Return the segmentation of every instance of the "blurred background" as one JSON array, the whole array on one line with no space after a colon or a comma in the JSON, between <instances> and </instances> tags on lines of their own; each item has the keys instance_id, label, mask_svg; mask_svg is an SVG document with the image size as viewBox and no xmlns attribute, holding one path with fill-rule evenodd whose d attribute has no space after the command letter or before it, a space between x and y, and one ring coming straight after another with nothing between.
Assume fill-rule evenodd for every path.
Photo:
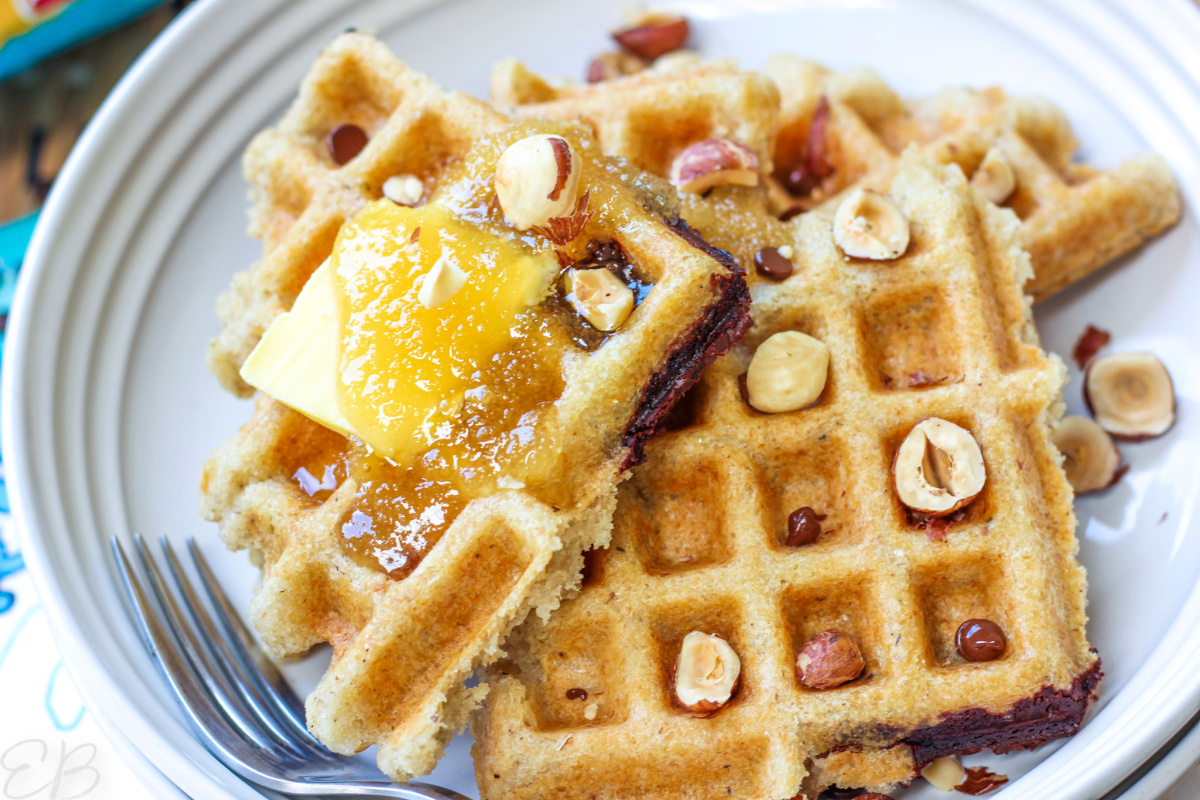
<instances>
[{"instance_id":1,"label":"blurred background","mask_svg":"<svg viewBox=\"0 0 1200 800\"><path fill-rule=\"evenodd\" d=\"M90 118L139 55L187 4L186 0L0 0L0 339L2 343L17 274L40 209L68 155ZM102 730L86 710L63 664L26 570L10 519L3 469L0 464L0 797L151 800L117 752L130 746Z\"/></svg>"},{"instance_id":2,"label":"blurred background","mask_svg":"<svg viewBox=\"0 0 1200 800\"><path fill-rule=\"evenodd\" d=\"M122 75L165 26L188 4L181 0L0 0L0 259L6 275L1 294L5 307L11 288L12 271L17 268L40 207L79 134Z\"/></svg>"}]
</instances>

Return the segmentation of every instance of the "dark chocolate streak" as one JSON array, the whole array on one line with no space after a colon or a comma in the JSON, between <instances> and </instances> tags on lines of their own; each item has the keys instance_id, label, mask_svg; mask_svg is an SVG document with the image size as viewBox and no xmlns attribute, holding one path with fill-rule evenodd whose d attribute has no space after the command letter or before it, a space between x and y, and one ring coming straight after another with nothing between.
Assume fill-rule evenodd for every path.
<instances>
[{"instance_id":1,"label":"dark chocolate streak","mask_svg":"<svg viewBox=\"0 0 1200 800\"><path fill-rule=\"evenodd\" d=\"M622 443L630 451L621 469L628 469L645 461L644 447L660 430L671 407L698 379L702 371L717 358L729 352L742 338L751 326L749 289L743 277L745 273L730 254L708 243L682 219L667 219L667 223L688 243L720 262L727 269L726 273L712 275L711 282L715 298L692 328L674 340L665 363L645 387L632 420L626 429Z\"/></svg>"},{"instance_id":2,"label":"dark chocolate streak","mask_svg":"<svg viewBox=\"0 0 1200 800\"><path fill-rule=\"evenodd\" d=\"M1099 659L1091 669L1077 677L1069 688L1059 689L1046 685L1036 694L1018 701L1008 713L993 714L979 708L945 714L938 724L906 733L900 742L911 745L917 771L938 757L951 754L968 755L989 747L994 753L1001 754L1022 749L1032 750L1050 741L1073 735L1079 731L1090 699L1103 674Z\"/></svg>"}]
</instances>

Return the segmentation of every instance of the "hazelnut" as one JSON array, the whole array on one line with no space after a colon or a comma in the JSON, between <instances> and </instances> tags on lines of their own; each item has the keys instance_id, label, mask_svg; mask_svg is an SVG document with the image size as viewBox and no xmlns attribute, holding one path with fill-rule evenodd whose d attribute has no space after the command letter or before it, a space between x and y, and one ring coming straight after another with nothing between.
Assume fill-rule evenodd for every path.
<instances>
[{"instance_id":1,"label":"hazelnut","mask_svg":"<svg viewBox=\"0 0 1200 800\"><path fill-rule=\"evenodd\" d=\"M1098 423L1084 416L1067 416L1062 418L1052 434L1053 443L1063 455L1063 467L1067 478L1077 496L1101 490L1113 484L1117 478L1121 464L1120 452L1110 436Z\"/></svg>"},{"instance_id":2,"label":"hazelnut","mask_svg":"<svg viewBox=\"0 0 1200 800\"><path fill-rule=\"evenodd\" d=\"M629 25L612 33L614 40L626 51L649 61L653 61L661 56L684 47L690 35L690 27L687 19L678 14L658 13L651 12L638 15Z\"/></svg>"},{"instance_id":3,"label":"hazelnut","mask_svg":"<svg viewBox=\"0 0 1200 800\"><path fill-rule=\"evenodd\" d=\"M589 83L596 83L619 78L638 73L646 69L648 65L647 61L633 54L624 52L605 52L596 56L588 65L586 77Z\"/></svg>"},{"instance_id":4,"label":"hazelnut","mask_svg":"<svg viewBox=\"0 0 1200 800\"><path fill-rule=\"evenodd\" d=\"M702 67L704 63L703 59L698 52L687 50L678 50L666 54L654 60L650 68L656 73L681 72Z\"/></svg>"},{"instance_id":5,"label":"hazelnut","mask_svg":"<svg viewBox=\"0 0 1200 800\"><path fill-rule=\"evenodd\" d=\"M598 703L589 703L584 710L584 718L589 721L595 720L598 714Z\"/></svg>"},{"instance_id":6,"label":"hazelnut","mask_svg":"<svg viewBox=\"0 0 1200 800\"><path fill-rule=\"evenodd\" d=\"M1015 190L1016 180L1012 166L1004 155L997 148L992 147L987 152L984 158L972 176L971 182L990 202L999 205L1005 202Z\"/></svg>"},{"instance_id":7,"label":"hazelnut","mask_svg":"<svg viewBox=\"0 0 1200 800\"><path fill-rule=\"evenodd\" d=\"M413 174L400 174L388 178L384 183L382 188L383 194L387 199L399 205L410 206L417 206L424 194L425 188L423 182Z\"/></svg>"},{"instance_id":8,"label":"hazelnut","mask_svg":"<svg viewBox=\"0 0 1200 800\"><path fill-rule=\"evenodd\" d=\"M508 147L498 161L495 173L495 190L500 206L511 223L520 231L545 224L551 219L571 215L575 208L581 172L581 160L567 140L559 136L540 134L521 139Z\"/></svg>"},{"instance_id":9,"label":"hazelnut","mask_svg":"<svg viewBox=\"0 0 1200 800\"><path fill-rule=\"evenodd\" d=\"M577 312L598 330L605 332L616 331L627 319L633 310L635 300L632 290L613 273L604 268L588 269L573 268L567 271L565 278L565 287L567 291L567 299Z\"/></svg>"},{"instance_id":10,"label":"hazelnut","mask_svg":"<svg viewBox=\"0 0 1200 800\"><path fill-rule=\"evenodd\" d=\"M929 763L921 771L921 776L930 784L940 790L949 792L954 790L965 778L965 773L958 759L954 756L944 756Z\"/></svg>"},{"instance_id":11,"label":"hazelnut","mask_svg":"<svg viewBox=\"0 0 1200 800\"><path fill-rule=\"evenodd\" d=\"M786 412L804 408L819 398L827 381L829 360L829 350L823 342L798 331L783 331L774 334L759 345L754 354L746 374L746 386L749 402L755 409L768 413Z\"/></svg>"},{"instance_id":12,"label":"hazelnut","mask_svg":"<svg viewBox=\"0 0 1200 800\"><path fill-rule=\"evenodd\" d=\"M432 309L448 301L464 286L468 275L443 253L424 277L418 292L418 300L424 307Z\"/></svg>"},{"instance_id":13,"label":"hazelnut","mask_svg":"<svg viewBox=\"0 0 1200 800\"><path fill-rule=\"evenodd\" d=\"M984 461L978 444L970 432L946 420L932 417L922 420L912 429L898 448L893 467L895 488L901 502L910 509L935 517L947 515L970 503L982 490L986 480Z\"/></svg>"},{"instance_id":14,"label":"hazelnut","mask_svg":"<svg viewBox=\"0 0 1200 800\"><path fill-rule=\"evenodd\" d=\"M731 139L709 139L693 143L676 155L670 168L670 180L680 191L702 193L717 185L756 186L759 181L759 163L755 154L746 145Z\"/></svg>"},{"instance_id":15,"label":"hazelnut","mask_svg":"<svg viewBox=\"0 0 1200 800\"><path fill-rule=\"evenodd\" d=\"M852 637L840 631L831 629L822 632L811 638L799 651L796 661L796 675L801 684L811 689L824 690L835 688L858 678L867 666L858 646Z\"/></svg>"},{"instance_id":16,"label":"hazelnut","mask_svg":"<svg viewBox=\"0 0 1200 800\"><path fill-rule=\"evenodd\" d=\"M898 206L884 195L860 188L855 190L840 203L835 213L833 227L835 242L847 256L876 260L891 260L902 256L909 246L910 232L908 220Z\"/></svg>"},{"instance_id":17,"label":"hazelnut","mask_svg":"<svg viewBox=\"0 0 1200 800\"><path fill-rule=\"evenodd\" d=\"M1072 358L1080 369L1084 369L1094 356L1111 341L1111 334L1107 331L1089 324L1077 341L1072 351Z\"/></svg>"},{"instance_id":18,"label":"hazelnut","mask_svg":"<svg viewBox=\"0 0 1200 800\"><path fill-rule=\"evenodd\" d=\"M1084 397L1089 409L1101 427L1118 439L1138 441L1160 436L1173 426L1175 418L1175 396L1172 381L1168 371L1158 358L1148 353L1120 353L1093 358L1086 369L1084 385Z\"/></svg>"},{"instance_id":19,"label":"hazelnut","mask_svg":"<svg viewBox=\"0 0 1200 800\"><path fill-rule=\"evenodd\" d=\"M507 475L501 475L497 480L497 487L504 490L519 490L525 488L525 482Z\"/></svg>"},{"instance_id":20,"label":"hazelnut","mask_svg":"<svg viewBox=\"0 0 1200 800\"><path fill-rule=\"evenodd\" d=\"M737 688L741 666L739 657L729 644L718 636L693 630L684 637L675 670L675 695L681 705L690 710L707 714L715 712L728 702Z\"/></svg>"}]
</instances>

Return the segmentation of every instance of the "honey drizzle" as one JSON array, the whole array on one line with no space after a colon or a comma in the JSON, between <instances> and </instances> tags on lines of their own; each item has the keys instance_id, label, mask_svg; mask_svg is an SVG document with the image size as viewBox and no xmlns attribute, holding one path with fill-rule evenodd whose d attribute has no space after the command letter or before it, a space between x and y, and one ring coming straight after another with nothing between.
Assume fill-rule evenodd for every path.
<instances>
[{"instance_id":1,"label":"honey drizzle","mask_svg":"<svg viewBox=\"0 0 1200 800\"><path fill-rule=\"evenodd\" d=\"M344 474L354 481L354 494L338 524L343 548L357 563L382 571L395 580L407 577L436 544L470 501L507 488L520 488L556 508L570 508L576 501L560 479L562 459L580 454L565 454L546 444L557 440L555 404L563 390L561 355L574 348L563 311L550 301L523 311L512 330L513 342L472 375L476 388L466 392L454 422L437 427L426 448L409 464L400 464L372 453L369 447L353 438L346 454ZM449 167L430 200L444 204L459 218L492 235L515 240L536 251L551 251L554 245L535 233L514 231L494 201L492 174L496 160L510 142L540 130L528 123L479 145L459 163ZM610 184L622 178L612 166L595 161L587 149L580 153L583 171L579 193L590 192L593 215L577 239L559 248L572 258L584 258L589 241L611 239L624 227L638 223L638 210L620 198ZM639 301L650 291L649 280L638 278ZM313 499L327 499L332 494L322 484ZM304 480L311 486L318 474L310 467Z\"/></svg>"}]
</instances>

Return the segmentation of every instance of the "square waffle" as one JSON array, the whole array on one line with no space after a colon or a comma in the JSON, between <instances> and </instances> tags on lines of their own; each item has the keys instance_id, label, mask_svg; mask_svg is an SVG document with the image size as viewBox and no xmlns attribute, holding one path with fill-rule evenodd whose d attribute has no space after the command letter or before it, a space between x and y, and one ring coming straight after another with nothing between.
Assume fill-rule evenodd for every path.
<instances>
[{"instance_id":1,"label":"square waffle","mask_svg":"<svg viewBox=\"0 0 1200 800\"><path fill-rule=\"evenodd\" d=\"M254 187L253 230L265 240L265 259L238 277L219 303L224 329L209 351L211 366L224 385L241 395L250 391L238 371L273 319L289 309L312 272L331 255L340 226L381 194L385 179L403 172L422 179L430 206L459 204L491 226L506 224L490 198L497 159L510 144L536 132L560 136L581 156L581 192L591 201L573 236L560 242L559 258L578 260L587 243L614 243L643 289L641 300L620 330L602 337L549 299L540 307L550 321L543 350L561 366L561 393L533 424L539 484L504 486L469 500L436 541L397 577L348 546L347 526L373 484L408 480L375 458L377 473L355 471L363 448L280 403L262 396L251 421L209 460L202 480L203 510L232 549L249 549L264 573L251 605L251 619L273 655L298 656L322 641L333 645L332 663L307 704L308 724L321 741L336 752L353 753L378 743L380 767L398 781L426 773L487 688L463 686L476 667L497 657L503 637L530 612L550 613L564 588L577 583L584 550L608 541L617 482L638 461L670 404L692 384L703 367L732 346L748 325L748 287L727 255L711 248L673 214L671 186L602 157L584 126L568 123L516 123L463 94L447 93L405 66L371 37L347 33L325 50L304 80L299 97L278 126L257 136L246 153L245 169ZM339 169L323 147L328 131L347 122L358 126L370 136L366 146ZM442 500L400 492L401 499L428 510Z\"/></svg>"},{"instance_id":2,"label":"square waffle","mask_svg":"<svg viewBox=\"0 0 1200 800\"><path fill-rule=\"evenodd\" d=\"M1065 366L1039 348L1023 286L1031 271L1017 218L971 189L958 166L935 165L910 147L887 188L910 222L913 243L898 261L871 262L848 258L833 244L833 211L821 206L775 230L775 246L792 245L797 269L782 283L757 282L752 289L754 326L744 342L710 368L672 416L669 432L651 445L648 460L621 489L611 545L590 555L582 590L544 624L531 620L505 646L511 657L488 668L492 690L473 725L478 783L485 798L571 798L810 797L833 785L883 791L912 780L929 761L946 754L1031 748L1078 730L1101 671L1085 636L1085 575L1077 560L1072 494L1048 435L1061 412ZM982 449L987 478L983 491L948 528L920 528L899 501L891 477L897 446L917 422L934 415L970 430ZM746 404L739 383L757 346L773 333L798 329L824 342L830 351L829 380L814 406L788 413L762 414ZM673 701L673 675L683 639L691 631L716 634L731 645L742 661L739 682L730 701L710 716L694 714ZM862 676L835 689L810 690L796 678L797 651L815 635L832 628L854 637L867 663ZM1002 658L970 663L955 655L958 624L974 617L999 622L1009 641ZM785 546L788 515L805 505L826 516L815 544Z\"/></svg>"},{"instance_id":3,"label":"square waffle","mask_svg":"<svg viewBox=\"0 0 1200 800\"><path fill-rule=\"evenodd\" d=\"M634 76L586 86L552 87L516 62L500 62L492 73L492 102L519 117L579 119L591 125L606 153L623 157L646 170L665 176L676 153L704 138L731 138L746 144L758 157L765 174L775 173L767 203L775 214L837 202L855 187L881 188L890 182L900 153L913 142L938 163L957 163L971 176L993 146L1005 156L1016 177L1016 189L1003 203L1020 217L1022 242L1031 255L1035 275L1025 289L1038 301L1097 270L1174 224L1181 216L1180 194L1163 159L1144 153L1107 172L1071 161L1079 145L1063 113L1043 98L1011 97L998 88L981 91L951 89L918 101L904 102L873 70L857 69L834 72L790 55L770 58L764 73L777 87L779 99L763 85L763 76L719 63L672 70L654 68ZM752 222L764 200L760 194L717 189L705 202L685 194L683 213L696 226L706 214L726 218L727 235L706 230L712 241L747 264L762 244L756 230L737 230L736 217ZM784 186L805 184L795 196ZM799 181L788 179L800 169Z\"/></svg>"}]
</instances>

